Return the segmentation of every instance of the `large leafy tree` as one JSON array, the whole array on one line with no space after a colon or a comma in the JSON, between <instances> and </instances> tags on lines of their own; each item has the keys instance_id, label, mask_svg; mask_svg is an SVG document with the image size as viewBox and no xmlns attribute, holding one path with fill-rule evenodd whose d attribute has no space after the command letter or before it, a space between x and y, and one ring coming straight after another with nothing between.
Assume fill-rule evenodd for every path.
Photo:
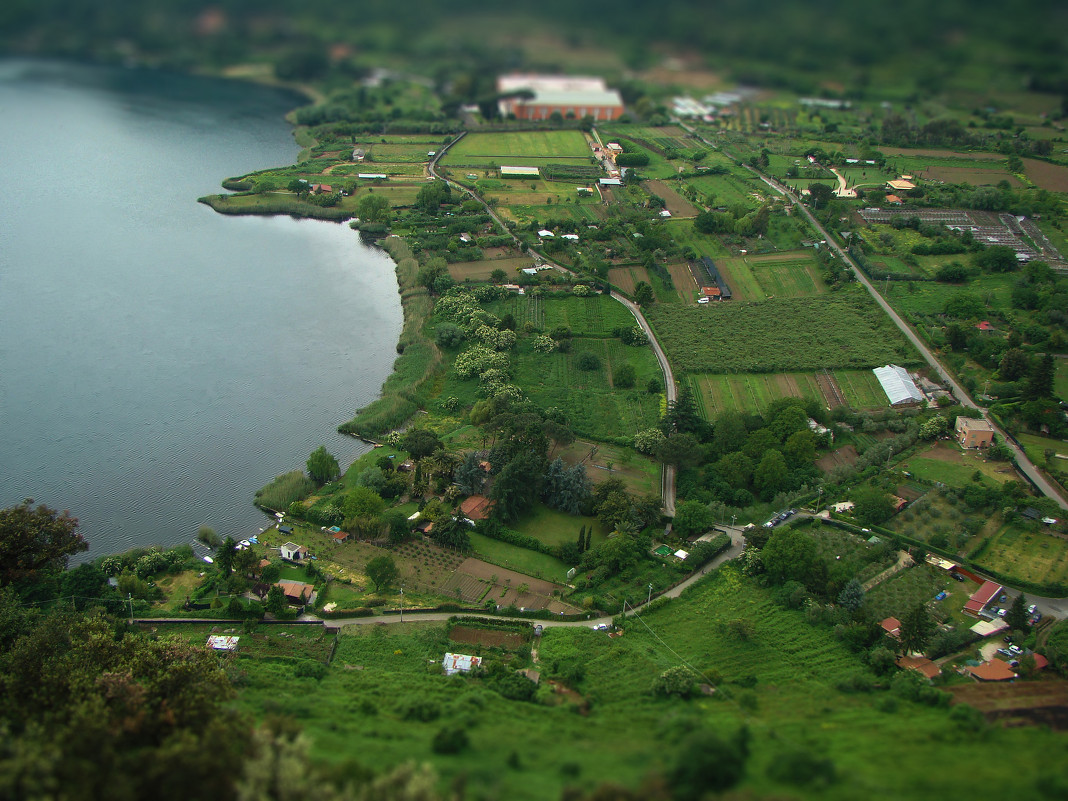
<instances>
[{"instance_id":1,"label":"large leafy tree","mask_svg":"<svg viewBox=\"0 0 1068 801\"><path fill-rule=\"evenodd\" d=\"M399 578L399 572L397 566L392 557L385 555L372 558L367 564L365 570L367 577L374 583L376 592L380 592L393 584Z\"/></svg>"},{"instance_id":2,"label":"large leafy tree","mask_svg":"<svg viewBox=\"0 0 1068 801\"><path fill-rule=\"evenodd\" d=\"M319 484L324 484L337 478L340 474L339 465L335 457L328 452L323 445L312 452L307 461L307 468L309 476Z\"/></svg>"},{"instance_id":3,"label":"large leafy tree","mask_svg":"<svg viewBox=\"0 0 1068 801\"><path fill-rule=\"evenodd\" d=\"M673 530L682 537L688 537L705 533L711 529L715 521L713 514L708 505L697 501L683 501L677 505L675 517L673 523Z\"/></svg>"},{"instance_id":4,"label":"large leafy tree","mask_svg":"<svg viewBox=\"0 0 1068 801\"><path fill-rule=\"evenodd\" d=\"M70 556L88 549L88 543L77 530L79 522L66 512L60 513L44 505L33 506L33 499L27 499L21 504L0 510L0 587L12 584L32 581L44 574L64 570Z\"/></svg>"},{"instance_id":5,"label":"large leafy tree","mask_svg":"<svg viewBox=\"0 0 1068 801\"><path fill-rule=\"evenodd\" d=\"M400 439L398 444L401 449L407 451L413 459L418 460L425 458L443 447L441 440L435 432L425 429L410 429Z\"/></svg>"},{"instance_id":6,"label":"large leafy tree","mask_svg":"<svg viewBox=\"0 0 1068 801\"><path fill-rule=\"evenodd\" d=\"M0 591L0 618L6 622L0 642L0 730L0 798L30 798L188 799L191 786L200 800L231 799L247 741L249 722L227 705L233 690L214 653L173 638L152 639L135 635L116 636L114 622L61 609L47 616L20 608L13 594Z\"/></svg>"}]
</instances>

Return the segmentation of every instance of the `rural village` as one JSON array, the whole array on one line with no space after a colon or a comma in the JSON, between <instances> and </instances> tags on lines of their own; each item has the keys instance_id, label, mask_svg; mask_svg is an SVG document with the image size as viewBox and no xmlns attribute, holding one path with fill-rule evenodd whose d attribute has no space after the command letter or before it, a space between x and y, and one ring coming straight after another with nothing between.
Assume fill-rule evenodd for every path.
<instances>
[{"instance_id":1,"label":"rural village","mask_svg":"<svg viewBox=\"0 0 1068 801\"><path fill-rule=\"evenodd\" d=\"M201 202L222 215L283 215L333 221L392 257L405 316L395 366L378 400L356 411L339 404L339 430L368 445L351 466L320 447L254 495L265 521L259 532L218 532L206 524L187 547L138 549L81 563L25 598L88 596L152 641L189 643L225 668L242 715L290 720L306 733L313 758L340 765L341 754L381 768L426 761L455 787L493 787L484 797L548 798L611 781L633 789L654 774L684 787L697 753L708 760L689 799L748 780L757 797L826 798L955 798L1020 782L1034 798L1064 798L1068 704L1068 142L1059 97L1036 91L947 115L922 103L707 80L614 81L577 71L498 71L478 102L383 68L293 111L299 160L231 178Z\"/></svg>"}]
</instances>

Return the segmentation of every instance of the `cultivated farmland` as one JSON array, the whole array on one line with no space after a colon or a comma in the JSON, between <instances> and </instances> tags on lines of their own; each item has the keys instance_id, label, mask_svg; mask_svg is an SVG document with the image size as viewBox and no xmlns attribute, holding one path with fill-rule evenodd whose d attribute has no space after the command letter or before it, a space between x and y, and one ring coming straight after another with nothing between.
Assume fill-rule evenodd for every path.
<instances>
[{"instance_id":1,"label":"cultivated farmland","mask_svg":"<svg viewBox=\"0 0 1068 801\"><path fill-rule=\"evenodd\" d=\"M868 368L889 363L914 364L918 357L901 334L869 298L856 292L840 292L821 297L819 303L801 303L795 300L775 299L757 303L737 302L713 304L706 307L657 305L648 311L646 315L656 330L658 338L676 369L693 373L792 372L803 370Z\"/></svg>"},{"instance_id":2,"label":"cultivated farmland","mask_svg":"<svg viewBox=\"0 0 1068 801\"><path fill-rule=\"evenodd\" d=\"M810 397L831 409L837 401L824 392L815 373L755 373L731 375L693 375L688 379L703 404L706 416L710 418L729 410L736 410L748 413L762 413L772 401L784 397ZM838 370L833 373L846 404L858 410L886 407L887 399L871 371Z\"/></svg>"},{"instance_id":3,"label":"cultivated farmland","mask_svg":"<svg viewBox=\"0 0 1068 801\"><path fill-rule=\"evenodd\" d=\"M504 163L516 166L539 166L554 161L564 163L589 163L593 153L583 136L579 131L527 131L500 133L471 133L456 143L441 160L446 166L465 165L500 165Z\"/></svg>"}]
</instances>

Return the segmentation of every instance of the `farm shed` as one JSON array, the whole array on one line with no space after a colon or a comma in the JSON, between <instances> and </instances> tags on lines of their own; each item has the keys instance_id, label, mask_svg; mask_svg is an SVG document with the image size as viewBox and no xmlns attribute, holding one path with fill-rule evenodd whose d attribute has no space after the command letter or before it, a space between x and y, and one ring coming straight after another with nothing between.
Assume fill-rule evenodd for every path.
<instances>
[{"instance_id":1,"label":"farm shed","mask_svg":"<svg viewBox=\"0 0 1068 801\"><path fill-rule=\"evenodd\" d=\"M985 420L957 416L955 428L958 442L964 448L986 448L994 442L994 430L991 424Z\"/></svg>"},{"instance_id":2,"label":"farm shed","mask_svg":"<svg viewBox=\"0 0 1068 801\"><path fill-rule=\"evenodd\" d=\"M296 544L292 542L287 542L281 546L280 551L282 558L289 561L302 561L308 557L308 550L305 546Z\"/></svg>"},{"instance_id":3,"label":"farm shed","mask_svg":"<svg viewBox=\"0 0 1068 801\"><path fill-rule=\"evenodd\" d=\"M895 365L886 365L886 366L874 369L873 372L887 396L891 406L919 403L923 401L923 395L905 368Z\"/></svg>"},{"instance_id":4,"label":"farm shed","mask_svg":"<svg viewBox=\"0 0 1068 801\"><path fill-rule=\"evenodd\" d=\"M358 179L375 180L388 180L388 175L380 173L358 173Z\"/></svg>"},{"instance_id":5,"label":"farm shed","mask_svg":"<svg viewBox=\"0 0 1068 801\"><path fill-rule=\"evenodd\" d=\"M888 181L886 185L888 189L896 191L908 191L916 188L916 185L911 181L904 178Z\"/></svg>"},{"instance_id":6,"label":"farm shed","mask_svg":"<svg viewBox=\"0 0 1068 801\"><path fill-rule=\"evenodd\" d=\"M482 662L482 657L461 654L445 653L443 661L443 668L446 675L452 675L458 672L468 672L480 666Z\"/></svg>"},{"instance_id":7,"label":"farm shed","mask_svg":"<svg viewBox=\"0 0 1068 801\"><path fill-rule=\"evenodd\" d=\"M986 637L1008 628L1008 623L1000 618L990 621L982 620L969 628L972 632L981 637Z\"/></svg>"},{"instance_id":8,"label":"farm shed","mask_svg":"<svg viewBox=\"0 0 1068 801\"><path fill-rule=\"evenodd\" d=\"M886 634L896 639L900 637L900 629L901 623L896 617L889 617L881 621L880 625Z\"/></svg>"},{"instance_id":9,"label":"farm shed","mask_svg":"<svg viewBox=\"0 0 1068 801\"><path fill-rule=\"evenodd\" d=\"M963 611L977 617L982 610L995 598L1002 592L1002 586L994 582L989 581L985 581L964 606Z\"/></svg>"},{"instance_id":10,"label":"farm shed","mask_svg":"<svg viewBox=\"0 0 1068 801\"><path fill-rule=\"evenodd\" d=\"M501 178L539 178L540 172L538 167L516 166L510 166L502 165L500 168L500 174Z\"/></svg>"}]
</instances>

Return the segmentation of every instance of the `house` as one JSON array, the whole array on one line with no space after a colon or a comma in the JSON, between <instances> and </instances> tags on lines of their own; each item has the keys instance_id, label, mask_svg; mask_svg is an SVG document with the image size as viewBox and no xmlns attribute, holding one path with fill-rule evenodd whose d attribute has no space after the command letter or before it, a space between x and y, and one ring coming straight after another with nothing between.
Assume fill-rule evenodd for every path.
<instances>
[{"instance_id":1,"label":"house","mask_svg":"<svg viewBox=\"0 0 1068 801\"><path fill-rule=\"evenodd\" d=\"M975 666L965 666L962 671L981 681L1008 681L1017 678L1017 675L1007 663L999 659L993 659Z\"/></svg>"},{"instance_id":2,"label":"house","mask_svg":"<svg viewBox=\"0 0 1068 801\"><path fill-rule=\"evenodd\" d=\"M898 639L900 636L900 628L901 624L899 620L893 617L889 617L881 621L880 625L888 636Z\"/></svg>"},{"instance_id":3,"label":"house","mask_svg":"<svg viewBox=\"0 0 1068 801\"><path fill-rule=\"evenodd\" d=\"M316 184L311 186L311 191L318 193L326 193L328 194L333 192L333 188L332 185L324 184Z\"/></svg>"},{"instance_id":4,"label":"house","mask_svg":"<svg viewBox=\"0 0 1068 801\"><path fill-rule=\"evenodd\" d=\"M982 332L989 332L995 329L989 321L984 320L979 322L976 326L977 329Z\"/></svg>"},{"instance_id":5,"label":"house","mask_svg":"<svg viewBox=\"0 0 1068 801\"><path fill-rule=\"evenodd\" d=\"M472 522L486 519L495 504L487 498L481 495L473 495L464 500L460 506L460 512L461 516Z\"/></svg>"},{"instance_id":6,"label":"house","mask_svg":"<svg viewBox=\"0 0 1068 801\"><path fill-rule=\"evenodd\" d=\"M941 669L932 661L924 657L902 656L894 662L898 667L908 670L914 670L925 676L929 681L941 674Z\"/></svg>"},{"instance_id":7,"label":"house","mask_svg":"<svg viewBox=\"0 0 1068 801\"><path fill-rule=\"evenodd\" d=\"M281 546L280 550L282 558L288 561L300 562L308 558L308 549L304 546L296 544L292 542L287 542Z\"/></svg>"},{"instance_id":8,"label":"house","mask_svg":"<svg viewBox=\"0 0 1068 801\"><path fill-rule=\"evenodd\" d=\"M313 602L315 593L313 585L298 581L283 579L277 582L273 585L282 589L288 603L292 605L303 605Z\"/></svg>"},{"instance_id":9,"label":"house","mask_svg":"<svg viewBox=\"0 0 1068 801\"><path fill-rule=\"evenodd\" d=\"M331 539L334 544L338 544L346 542L349 540L351 536L349 532L339 531L331 534Z\"/></svg>"},{"instance_id":10,"label":"house","mask_svg":"<svg viewBox=\"0 0 1068 801\"><path fill-rule=\"evenodd\" d=\"M982 419L974 419L958 416L956 420L955 430L958 443L964 448L986 448L994 443L994 429L990 423Z\"/></svg>"},{"instance_id":11,"label":"house","mask_svg":"<svg viewBox=\"0 0 1068 801\"><path fill-rule=\"evenodd\" d=\"M888 181L886 185L887 189L895 191L908 191L916 188L916 185L911 181L903 177L899 179Z\"/></svg>"},{"instance_id":12,"label":"house","mask_svg":"<svg viewBox=\"0 0 1068 801\"><path fill-rule=\"evenodd\" d=\"M443 668L446 675L452 675L458 672L469 672L474 669L480 667L482 663L482 657L459 654L445 653L443 661Z\"/></svg>"},{"instance_id":13,"label":"house","mask_svg":"<svg viewBox=\"0 0 1068 801\"><path fill-rule=\"evenodd\" d=\"M714 287L702 287L702 295L706 298L711 298L717 300L721 299L721 291L718 287L712 286Z\"/></svg>"},{"instance_id":14,"label":"house","mask_svg":"<svg viewBox=\"0 0 1068 801\"><path fill-rule=\"evenodd\" d=\"M992 581L985 581L966 603L963 609L964 612L976 617L997 597L1002 593L1002 586Z\"/></svg>"},{"instance_id":15,"label":"house","mask_svg":"<svg viewBox=\"0 0 1068 801\"><path fill-rule=\"evenodd\" d=\"M842 514L851 512L854 508L855 504L851 501L844 501L833 504L832 508L835 513Z\"/></svg>"},{"instance_id":16,"label":"house","mask_svg":"<svg viewBox=\"0 0 1068 801\"><path fill-rule=\"evenodd\" d=\"M893 205L902 205L903 203L902 199L898 196L894 194L887 194L885 198L886 202Z\"/></svg>"},{"instance_id":17,"label":"house","mask_svg":"<svg viewBox=\"0 0 1068 801\"><path fill-rule=\"evenodd\" d=\"M1002 618L996 618L990 621L984 620L980 621L970 627L970 631L980 637L988 637L1006 629L1009 628L1009 624Z\"/></svg>"},{"instance_id":18,"label":"house","mask_svg":"<svg viewBox=\"0 0 1068 801\"><path fill-rule=\"evenodd\" d=\"M954 571L958 567L956 563L945 559L934 554L929 553L925 557L924 561L928 564L939 569L947 571Z\"/></svg>"},{"instance_id":19,"label":"house","mask_svg":"<svg viewBox=\"0 0 1068 801\"><path fill-rule=\"evenodd\" d=\"M895 495L891 495L890 498L893 504L895 513L901 511L908 504L908 500Z\"/></svg>"}]
</instances>

